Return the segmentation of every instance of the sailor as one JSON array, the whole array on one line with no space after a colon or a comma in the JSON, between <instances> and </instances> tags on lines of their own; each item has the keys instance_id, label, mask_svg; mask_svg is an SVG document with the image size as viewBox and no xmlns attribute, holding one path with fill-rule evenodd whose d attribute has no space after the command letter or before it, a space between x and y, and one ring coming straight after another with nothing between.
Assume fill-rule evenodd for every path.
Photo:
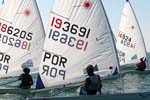
<instances>
[{"instance_id":1,"label":"sailor","mask_svg":"<svg viewBox=\"0 0 150 100\"><path fill-rule=\"evenodd\" d=\"M87 73L89 77L84 81L84 83L83 87L81 87L80 91L80 95L96 95L98 91L101 95L101 90L102 86L101 79L99 75L94 74L94 69L92 65L88 65L86 69Z\"/></svg>"},{"instance_id":2,"label":"sailor","mask_svg":"<svg viewBox=\"0 0 150 100\"><path fill-rule=\"evenodd\" d=\"M144 61L144 57L142 58L140 58L140 60L141 62L137 64L136 63L137 69L136 70L144 71L146 67L146 62L145 64L146 58Z\"/></svg>"},{"instance_id":3,"label":"sailor","mask_svg":"<svg viewBox=\"0 0 150 100\"><path fill-rule=\"evenodd\" d=\"M30 69L28 68L24 68L23 71L24 73L20 75L19 80L21 80L21 82L19 88L24 89L28 89L32 86L30 85L33 85L33 81L32 76L28 73L30 73Z\"/></svg>"}]
</instances>

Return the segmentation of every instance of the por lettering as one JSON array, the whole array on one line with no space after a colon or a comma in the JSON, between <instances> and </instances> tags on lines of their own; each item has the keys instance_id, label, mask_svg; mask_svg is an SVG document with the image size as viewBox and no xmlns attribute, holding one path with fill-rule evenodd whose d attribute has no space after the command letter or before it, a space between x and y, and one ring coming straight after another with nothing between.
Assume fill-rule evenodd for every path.
<instances>
[{"instance_id":1,"label":"por lettering","mask_svg":"<svg viewBox=\"0 0 150 100\"><path fill-rule=\"evenodd\" d=\"M10 56L3 53L0 53L0 61L1 61L8 64L10 59Z\"/></svg>"},{"instance_id":2,"label":"por lettering","mask_svg":"<svg viewBox=\"0 0 150 100\"><path fill-rule=\"evenodd\" d=\"M7 74L9 67L10 66L4 65L3 66L0 62L0 72L3 72Z\"/></svg>"},{"instance_id":3,"label":"por lettering","mask_svg":"<svg viewBox=\"0 0 150 100\"><path fill-rule=\"evenodd\" d=\"M46 66L48 65L43 65L43 69L42 67L43 72L41 74L52 77L53 78L61 76L63 80L65 79L65 75L66 71L64 70L58 69L54 67Z\"/></svg>"},{"instance_id":4,"label":"por lettering","mask_svg":"<svg viewBox=\"0 0 150 100\"><path fill-rule=\"evenodd\" d=\"M65 65L67 61L67 58L54 54L51 54L47 52L45 52L43 60L43 62L46 62L47 61L54 65L61 66L59 67L64 67L65 69Z\"/></svg>"}]
</instances>

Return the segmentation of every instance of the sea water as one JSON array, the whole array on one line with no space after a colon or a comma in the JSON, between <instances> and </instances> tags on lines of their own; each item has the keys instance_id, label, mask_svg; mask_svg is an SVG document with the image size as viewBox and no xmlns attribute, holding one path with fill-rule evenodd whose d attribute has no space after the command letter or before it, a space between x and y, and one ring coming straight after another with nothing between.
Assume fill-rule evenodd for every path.
<instances>
[{"instance_id":1,"label":"sea water","mask_svg":"<svg viewBox=\"0 0 150 100\"><path fill-rule=\"evenodd\" d=\"M142 92L150 91L150 72L139 72L139 74L136 70L135 72L127 73L122 76L123 82L124 83L123 85L125 93ZM42 92L29 95L10 94L4 94L0 95L0 100L24 100L25 98L32 97L50 96L78 96L79 92L79 88L77 87L75 88L58 89L56 90L49 90ZM116 78L106 79L102 80L103 87L102 88L102 93L105 94L112 94L121 93L123 92L120 80L120 78L114 77ZM5 79L5 82L4 80L0 80L0 83L6 83L12 80L8 79ZM19 85L19 82L14 82L16 83L11 83L11 87L12 86L16 85L15 86ZM8 83L7 85L9 85Z\"/></svg>"}]
</instances>

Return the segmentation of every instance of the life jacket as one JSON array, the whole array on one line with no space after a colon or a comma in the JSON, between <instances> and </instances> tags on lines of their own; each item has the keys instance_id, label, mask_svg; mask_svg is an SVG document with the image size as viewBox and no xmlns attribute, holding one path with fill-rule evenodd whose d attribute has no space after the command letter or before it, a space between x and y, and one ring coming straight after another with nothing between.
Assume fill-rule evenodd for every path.
<instances>
[{"instance_id":1,"label":"life jacket","mask_svg":"<svg viewBox=\"0 0 150 100\"><path fill-rule=\"evenodd\" d=\"M97 90L101 88L102 87L101 80L99 76L100 75L93 75L95 76L91 76L89 77L90 83L88 86L88 89L91 90Z\"/></svg>"}]
</instances>

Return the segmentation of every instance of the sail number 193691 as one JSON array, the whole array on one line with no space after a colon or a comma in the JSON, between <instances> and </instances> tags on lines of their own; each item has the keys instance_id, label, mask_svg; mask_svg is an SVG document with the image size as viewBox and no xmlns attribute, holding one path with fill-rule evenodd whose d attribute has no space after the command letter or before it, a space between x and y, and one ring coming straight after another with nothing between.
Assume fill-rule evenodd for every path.
<instances>
[{"instance_id":1,"label":"sail number 193691","mask_svg":"<svg viewBox=\"0 0 150 100\"><path fill-rule=\"evenodd\" d=\"M48 37L49 38L53 40L61 43L62 44L66 44L71 47L75 47L76 49L86 51L88 45L88 41L87 39L89 38L90 32L91 30L84 27L80 27L79 25L75 24L71 24L71 22L67 21L63 21L62 19L54 17L52 17L50 25L51 28L50 29Z\"/></svg>"},{"instance_id":2,"label":"sail number 193691","mask_svg":"<svg viewBox=\"0 0 150 100\"><path fill-rule=\"evenodd\" d=\"M77 34L78 36L88 38L89 37L90 29L87 30L85 27L79 27L78 25L74 24L71 25L71 23L66 21L63 22L63 20L59 18L53 17L52 19L51 26L53 26L58 29L59 29L63 28L61 29L65 32L70 32L72 34Z\"/></svg>"}]
</instances>

